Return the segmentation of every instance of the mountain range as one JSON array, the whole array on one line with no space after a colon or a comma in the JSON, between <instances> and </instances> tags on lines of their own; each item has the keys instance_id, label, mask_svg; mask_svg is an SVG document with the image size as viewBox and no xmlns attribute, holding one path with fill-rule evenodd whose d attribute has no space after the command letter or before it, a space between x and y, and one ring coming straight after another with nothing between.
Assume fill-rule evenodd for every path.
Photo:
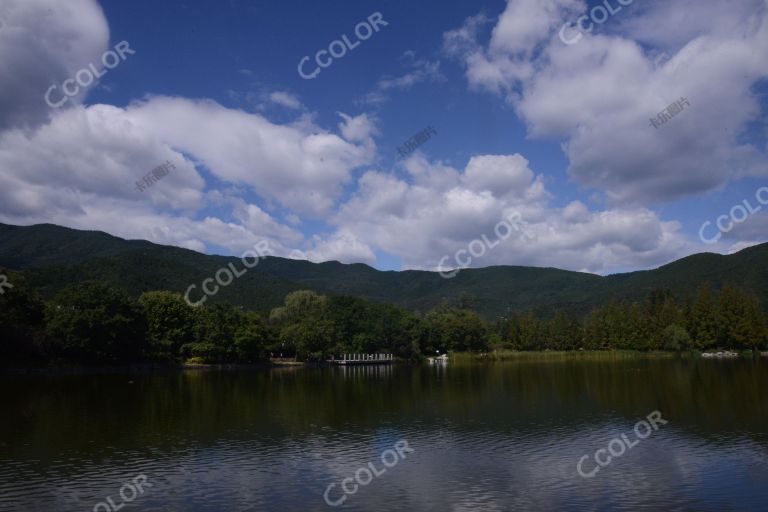
<instances>
[{"instance_id":1,"label":"mountain range","mask_svg":"<svg viewBox=\"0 0 768 512\"><path fill-rule=\"evenodd\" d=\"M298 289L311 289L323 294L359 296L373 301L390 303L423 313L444 301L463 297L469 299L483 316L492 319L513 311L531 311L546 315L559 310L581 315L612 298L642 300L651 290L668 289L677 297L686 298L705 282L717 287L727 282L755 292L764 304L768 304L768 247L767 243L748 248L731 255L705 253L693 255L652 270L606 276L549 268L510 266L464 269L449 280L434 271L381 271L364 264L343 264L335 261L318 263L270 256L209 299L208 303L226 301L246 309L265 311L282 304L285 295ZM67 285L86 280L105 281L135 296L149 290L167 290L184 294L190 285L197 284L195 299L202 295L199 290L202 282L230 263L239 269L243 268L239 258L202 254L191 250L139 240L125 240L102 232L77 230L50 224L23 226L0 224L0 266L22 273L28 284L46 298L51 298Z\"/></svg>"}]
</instances>

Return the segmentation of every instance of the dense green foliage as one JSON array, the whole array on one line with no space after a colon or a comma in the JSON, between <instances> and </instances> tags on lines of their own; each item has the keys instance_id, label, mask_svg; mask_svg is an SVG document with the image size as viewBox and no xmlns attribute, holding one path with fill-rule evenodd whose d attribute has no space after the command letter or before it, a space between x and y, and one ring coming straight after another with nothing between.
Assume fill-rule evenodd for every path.
<instances>
[{"instance_id":1,"label":"dense green foliage","mask_svg":"<svg viewBox=\"0 0 768 512\"><path fill-rule=\"evenodd\" d=\"M3 365L86 364L111 364L142 361L167 362L190 360L213 363L258 362L281 356L310 361L347 353L389 353L411 360L447 351L624 349L659 350L759 349L766 347L766 315L760 304L768 302L768 243L730 256L707 254L692 256L653 271L603 277L554 269L503 267L463 270L452 280L430 272L381 272L364 265L321 264L268 257L199 307L192 307L181 297L186 289L238 259L204 255L180 248L159 246L145 241L128 241L97 232L78 231L51 225L20 227L0 224L0 264L16 270L0 269L14 286L0 294L0 357Z\"/></svg>"},{"instance_id":2,"label":"dense green foliage","mask_svg":"<svg viewBox=\"0 0 768 512\"><path fill-rule=\"evenodd\" d=\"M616 349L657 350L762 349L768 345L768 327L757 297L729 285L716 292L704 285L685 303L678 303L669 292L654 291L642 302L612 300L581 319L561 312L548 319L531 313L511 313L494 324L485 322L466 297L436 307L423 316L398 307L347 296L327 296L303 289L286 295L283 305L264 315L225 304L192 307L180 295L165 291L146 292L135 300L120 290L98 282L85 282L67 287L47 303L29 289L22 276L11 274L16 286L0 296L0 356L4 365L81 364L115 364L145 362L257 363L273 357L289 357L314 362L345 353L390 353L401 359L416 360L424 356L448 351L481 352L498 349L527 350L593 350Z\"/></svg>"},{"instance_id":3,"label":"dense green foliage","mask_svg":"<svg viewBox=\"0 0 768 512\"><path fill-rule=\"evenodd\" d=\"M700 287L695 296L680 304L667 291L654 291L643 302L611 301L603 306L596 308L582 320L559 313L553 319L543 320L531 314L514 314L499 323L502 347L519 350L534 350L538 349L567 350L581 349L592 350L617 349L650 350L709 350L718 348L727 349L756 350L768 346L768 326L765 315L756 296L751 293L742 291L728 284L720 292L714 292L707 286Z\"/></svg>"},{"instance_id":4,"label":"dense green foliage","mask_svg":"<svg viewBox=\"0 0 768 512\"><path fill-rule=\"evenodd\" d=\"M423 315L441 304L444 298L465 295L473 298L475 310L487 321L516 312L532 312L547 319L558 313L581 317L614 298L627 302L642 302L652 290L667 289L678 299L685 300L704 282L720 290L727 282L756 294L764 305L768 303L768 243L731 255L701 254L688 257L655 270L602 277L597 275L548 268L496 267L462 270L454 279L443 279L438 273L421 271L383 272L361 264L349 265L333 262L317 264L275 257L266 258L231 285L224 288L205 303L229 303L247 310L268 311L281 305L286 295L297 290L313 290L322 295L360 297L370 301L395 305ZM0 265L18 270L41 296L50 300L68 285L91 280L108 283L136 298L144 292L166 290L183 294L191 284L197 284L196 301L201 281L229 263L243 267L237 258L205 255L181 248L162 246L139 240L127 241L100 232L80 231L52 225L39 225L23 227L0 224Z\"/></svg>"},{"instance_id":5,"label":"dense green foliage","mask_svg":"<svg viewBox=\"0 0 768 512\"><path fill-rule=\"evenodd\" d=\"M50 339L56 341L52 345L52 354L88 363L116 363L139 360L143 354L143 346L146 339L146 322L140 306L123 293L100 283L89 282L63 290L53 302L46 306L45 315L46 333Z\"/></svg>"}]
</instances>

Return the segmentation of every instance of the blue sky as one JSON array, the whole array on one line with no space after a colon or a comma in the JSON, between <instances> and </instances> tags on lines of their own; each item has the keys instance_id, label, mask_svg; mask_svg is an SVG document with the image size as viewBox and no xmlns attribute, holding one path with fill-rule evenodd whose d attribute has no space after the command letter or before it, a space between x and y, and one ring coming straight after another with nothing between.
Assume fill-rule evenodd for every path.
<instances>
[{"instance_id":1,"label":"blue sky","mask_svg":"<svg viewBox=\"0 0 768 512\"><path fill-rule=\"evenodd\" d=\"M746 200L760 207L757 191L767 184L768 1L762 0L696 2L692 0L636 1L621 8L618 0L498 0L467 3L385 1L319 2L238 0L167 2L103 0L9 0L0 5L0 54L8 64L0 73L6 98L0 105L0 222L24 225L47 222L221 254L237 254L265 239L275 255L323 261L363 262L380 269L478 267L501 264L551 266L604 274L653 267L698 251L731 252L768 239L767 205L743 222L720 221L728 230L713 244L703 243L698 233L706 220L708 238L720 232L715 220ZM45 104L45 93L93 63L102 70L101 56L123 40L135 52L57 109ZM296 70L301 59L308 55L307 71L315 68L314 55L345 35L356 42L355 27L377 12L387 24L309 81ZM468 261L455 256L514 214L521 216L525 229ZM429 125L438 132L405 160L397 160L397 148ZM599 20L604 8L615 12L574 44L566 44L558 34L578 34L570 22ZM684 95L691 105L656 130L648 119ZM140 193L133 184L167 159L176 165L169 175Z\"/></svg>"}]
</instances>

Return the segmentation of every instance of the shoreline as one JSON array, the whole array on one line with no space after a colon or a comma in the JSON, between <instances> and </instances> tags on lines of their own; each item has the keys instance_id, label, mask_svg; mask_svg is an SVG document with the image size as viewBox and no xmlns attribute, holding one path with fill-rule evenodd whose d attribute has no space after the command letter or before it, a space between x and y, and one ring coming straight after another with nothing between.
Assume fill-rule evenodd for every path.
<instances>
[{"instance_id":1,"label":"shoreline","mask_svg":"<svg viewBox=\"0 0 768 512\"><path fill-rule=\"evenodd\" d=\"M307 364L301 363L288 365L265 362L263 363L235 363L195 364L173 363L144 363L110 366L66 366L44 367L16 367L0 368L0 375L45 375L50 374L54 375L65 374L77 375L139 373L200 371L209 370L241 370L252 369L256 370L303 367Z\"/></svg>"},{"instance_id":2,"label":"shoreline","mask_svg":"<svg viewBox=\"0 0 768 512\"><path fill-rule=\"evenodd\" d=\"M529 351L502 350L480 353L454 353L450 354L451 361L454 357L464 360L468 359L491 362L496 361L532 359L573 359L599 357L604 358L608 356L618 359L647 358L680 358L703 359L760 359L760 357L768 357L768 352L745 350L722 350L703 352L695 350L681 351L670 351L658 350L646 351L626 349L583 350L563 351L551 350Z\"/></svg>"},{"instance_id":3,"label":"shoreline","mask_svg":"<svg viewBox=\"0 0 768 512\"><path fill-rule=\"evenodd\" d=\"M530 361L594 359L617 359L658 358L669 359L678 358L723 361L746 360L759 360L768 356L768 352L737 351L700 352L694 351L677 352L667 351L601 350L557 351L552 350L530 351L500 350L486 353L459 352L449 353L447 363L486 363L516 361ZM203 371L260 370L315 368L336 366L323 361L273 361L256 363L215 363L211 364L197 363L141 363L111 366L62 366L40 367L10 367L0 368L0 375L84 375L138 373ZM429 358L425 357L422 361L416 363L404 360L395 360L394 364L407 364L426 365ZM718 356L719 352L728 356Z\"/></svg>"}]
</instances>

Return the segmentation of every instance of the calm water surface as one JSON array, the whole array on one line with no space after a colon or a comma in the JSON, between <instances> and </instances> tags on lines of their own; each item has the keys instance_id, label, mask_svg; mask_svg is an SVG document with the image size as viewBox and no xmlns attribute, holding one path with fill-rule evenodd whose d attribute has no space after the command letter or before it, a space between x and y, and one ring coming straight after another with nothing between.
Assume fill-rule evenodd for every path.
<instances>
[{"instance_id":1,"label":"calm water surface","mask_svg":"<svg viewBox=\"0 0 768 512\"><path fill-rule=\"evenodd\" d=\"M599 357L421 367L320 368L237 371L200 371L94 375L8 376L0 378L3 411L0 423L0 511L105 511L107 496L120 508L120 487L142 474L152 486L120 511L403 511L662 510L711 511L768 510L768 362ZM595 467L593 454L624 433L634 442L634 425L656 409L668 422L590 478L579 477L576 464L586 454L585 472ZM381 474L333 509L322 497L330 484L337 483L328 496L333 502L343 496L340 483L370 462ZM402 439L414 450L388 469L382 464L381 455Z\"/></svg>"}]
</instances>

